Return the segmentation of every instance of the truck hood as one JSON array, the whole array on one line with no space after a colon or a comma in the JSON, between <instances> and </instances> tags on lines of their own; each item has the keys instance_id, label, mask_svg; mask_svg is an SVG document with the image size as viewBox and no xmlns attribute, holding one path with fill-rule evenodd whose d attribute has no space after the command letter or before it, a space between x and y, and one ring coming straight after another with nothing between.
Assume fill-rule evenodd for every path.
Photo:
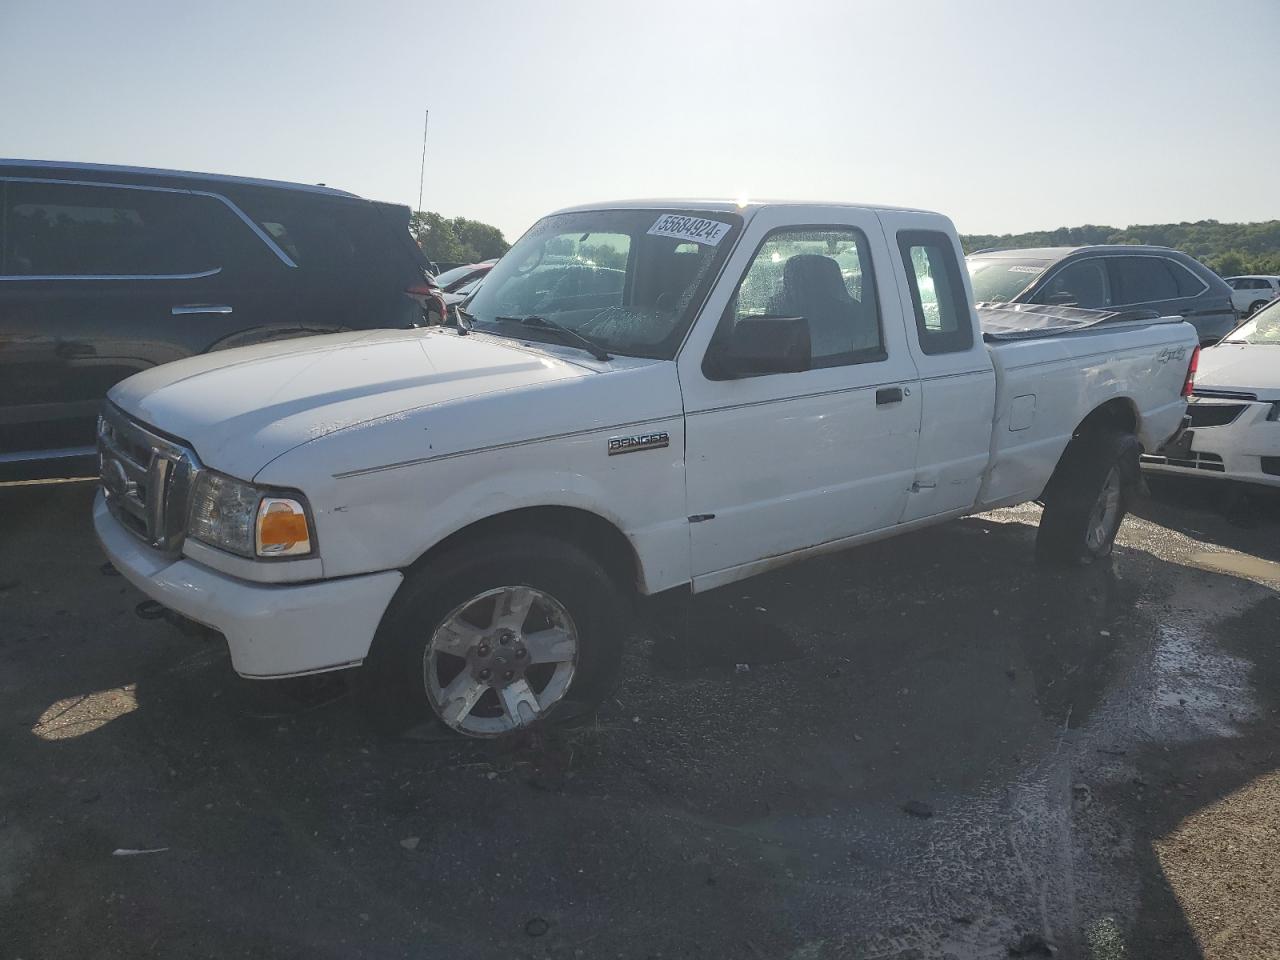
<instances>
[{"instance_id":1,"label":"truck hood","mask_svg":"<svg viewBox=\"0 0 1280 960\"><path fill-rule=\"evenodd\" d=\"M1254 394L1261 400L1280 400L1280 345L1221 343L1202 350L1196 378L1196 390L1216 390Z\"/></svg>"},{"instance_id":2,"label":"truck hood","mask_svg":"<svg viewBox=\"0 0 1280 960\"><path fill-rule=\"evenodd\" d=\"M593 375L593 369L511 341L475 334L465 337L439 330L388 330L319 336L211 353L166 364L131 377L110 390L108 399L127 414L192 446L206 466L249 480L268 463L293 447L360 423L401 415L430 405Z\"/></svg>"}]
</instances>

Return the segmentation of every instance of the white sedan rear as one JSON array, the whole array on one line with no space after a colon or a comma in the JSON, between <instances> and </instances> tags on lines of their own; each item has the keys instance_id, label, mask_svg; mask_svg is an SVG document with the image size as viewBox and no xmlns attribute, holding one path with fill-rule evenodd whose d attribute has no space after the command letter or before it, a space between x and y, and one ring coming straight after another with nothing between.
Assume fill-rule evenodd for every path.
<instances>
[{"instance_id":1,"label":"white sedan rear","mask_svg":"<svg viewBox=\"0 0 1280 960\"><path fill-rule=\"evenodd\" d=\"M1229 334L1223 341L1202 351L1194 391L1189 404L1190 429L1175 442L1142 459L1143 468L1152 472L1227 479L1280 488L1280 302L1274 302Z\"/></svg>"}]
</instances>

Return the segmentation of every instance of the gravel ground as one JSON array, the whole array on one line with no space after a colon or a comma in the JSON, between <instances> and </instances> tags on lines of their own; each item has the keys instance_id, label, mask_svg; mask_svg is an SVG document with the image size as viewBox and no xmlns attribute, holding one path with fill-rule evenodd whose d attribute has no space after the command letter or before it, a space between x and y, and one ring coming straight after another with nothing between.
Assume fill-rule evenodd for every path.
<instances>
[{"instance_id":1,"label":"gravel ground","mask_svg":"<svg viewBox=\"0 0 1280 960\"><path fill-rule=\"evenodd\" d=\"M1216 509L1222 488L1166 486L1126 522L1113 562L1094 569L1051 573L1031 563L1036 508L1004 510L789 568L705 596L658 627L636 632L618 695L594 721L500 746L441 738L379 739L355 704L348 677L264 685L235 678L222 645L134 615L142 596L109 570L89 531L89 484L0 488L0 960L76 957L759 958L1213 957L1280 957L1280 595L1280 512L1271 504L1229 523Z\"/></svg>"}]
</instances>

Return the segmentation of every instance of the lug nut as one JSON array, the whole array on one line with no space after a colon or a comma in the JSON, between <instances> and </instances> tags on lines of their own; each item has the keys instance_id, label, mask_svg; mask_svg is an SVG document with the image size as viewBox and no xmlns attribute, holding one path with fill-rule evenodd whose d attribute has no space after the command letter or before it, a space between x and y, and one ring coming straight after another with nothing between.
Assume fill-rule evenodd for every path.
<instances>
[{"instance_id":1,"label":"lug nut","mask_svg":"<svg viewBox=\"0 0 1280 960\"><path fill-rule=\"evenodd\" d=\"M491 671L487 668L479 671L478 677L482 680L488 680L491 675Z\"/></svg>"},{"instance_id":2,"label":"lug nut","mask_svg":"<svg viewBox=\"0 0 1280 960\"><path fill-rule=\"evenodd\" d=\"M504 680L510 681L514 676L514 671L509 670L504 673Z\"/></svg>"},{"instance_id":3,"label":"lug nut","mask_svg":"<svg viewBox=\"0 0 1280 960\"><path fill-rule=\"evenodd\" d=\"M490 652L490 648L488 644L482 642L477 649L477 654L480 656L488 656Z\"/></svg>"},{"instance_id":4,"label":"lug nut","mask_svg":"<svg viewBox=\"0 0 1280 960\"><path fill-rule=\"evenodd\" d=\"M518 658L524 658L527 654L527 650L523 647L519 647L515 652L515 656Z\"/></svg>"},{"instance_id":5,"label":"lug nut","mask_svg":"<svg viewBox=\"0 0 1280 960\"><path fill-rule=\"evenodd\" d=\"M504 646L510 645L512 638L510 634L505 633L501 635L499 640L500 644Z\"/></svg>"}]
</instances>

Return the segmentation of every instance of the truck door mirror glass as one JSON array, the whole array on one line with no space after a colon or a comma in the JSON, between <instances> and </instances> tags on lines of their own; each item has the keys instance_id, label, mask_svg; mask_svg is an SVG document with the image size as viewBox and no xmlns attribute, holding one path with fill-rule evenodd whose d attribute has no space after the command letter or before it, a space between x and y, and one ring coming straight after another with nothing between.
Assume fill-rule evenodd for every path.
<instances>
[{"instance_id":1,"label":"truck door mirror glass","mask_svg":"<svg viewBox=\"0 0 1280 960\"><path fill-rule=\"evenodd\" d=\"M724 334L713 354L712 379L729 379L777 373L803 372L810 369L812 360L809 324L804 316L751 316L739 318Z\"/></svg>"}]
</instances>

